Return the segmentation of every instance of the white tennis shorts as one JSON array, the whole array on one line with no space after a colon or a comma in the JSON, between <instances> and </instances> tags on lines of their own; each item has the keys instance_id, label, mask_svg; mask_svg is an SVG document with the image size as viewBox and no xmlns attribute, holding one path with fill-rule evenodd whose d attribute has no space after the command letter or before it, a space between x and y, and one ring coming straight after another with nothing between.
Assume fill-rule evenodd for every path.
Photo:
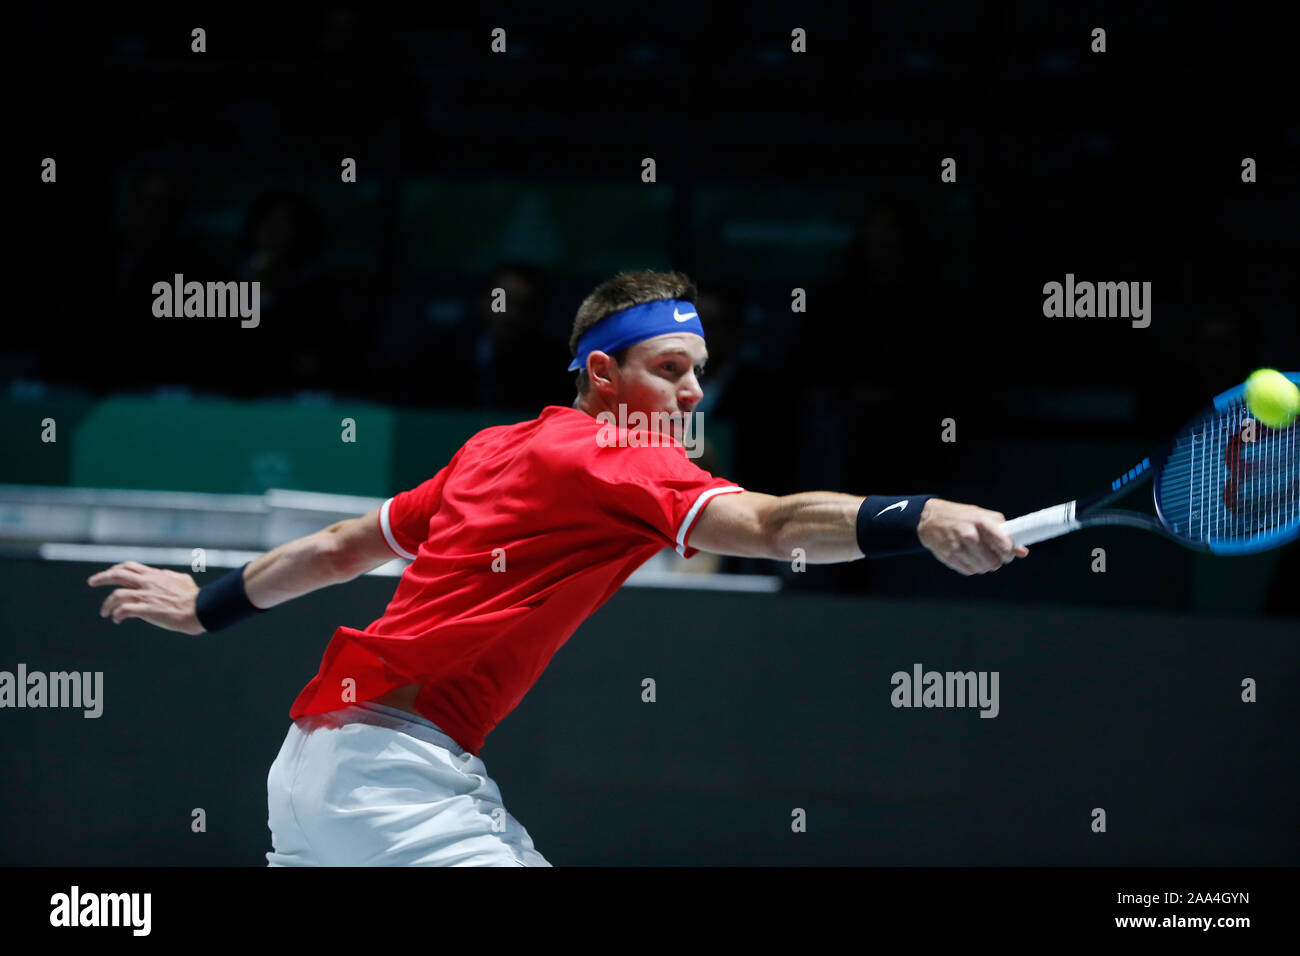
<instances>
[{"instance_id":1,"label":"white tennis shorts","mask_svg":"<svg viewBox=\"0 0 1300 956\"><path fill-rule=\"evenodd\" d=\"M299 718L291 726L267 777L268 809L273 850L266 854L269 866L550 866L525 830L503 807L501 793L479 758L466 752L429 720L385 705L365 701L327 714Z\"/></svg>"}]
</instances>

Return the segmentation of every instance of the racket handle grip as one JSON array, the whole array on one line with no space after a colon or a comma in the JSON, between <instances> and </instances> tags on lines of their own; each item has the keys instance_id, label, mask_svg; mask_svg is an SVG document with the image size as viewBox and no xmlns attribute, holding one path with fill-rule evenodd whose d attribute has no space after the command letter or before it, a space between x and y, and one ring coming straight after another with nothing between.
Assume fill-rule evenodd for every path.
<instances>
[{"instance_id":1,"label":"racket handle grip","mask_svg":"<svg viewBox=\"0 0 1300 956\"><path fill-rule=\"evenodd\" d=\"M1002 526L1002 531L1011 536L1016 546L1025 546L1062 535L1078 529L1082 525L1075 519L1076 501L1064 503L1018 517L1005 522Z\"/></svg>"}]
</instances>

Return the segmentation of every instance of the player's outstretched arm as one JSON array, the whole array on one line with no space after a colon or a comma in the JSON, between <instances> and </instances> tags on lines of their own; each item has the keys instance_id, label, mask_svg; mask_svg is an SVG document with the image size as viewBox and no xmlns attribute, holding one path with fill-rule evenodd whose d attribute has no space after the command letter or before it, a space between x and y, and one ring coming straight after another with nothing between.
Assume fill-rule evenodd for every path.
<instances>
[{"instance_id":1,"label":"player's outstretched arm","mask_svg":"<svg viewBox=\"0 0 1300 956\"><path fill-rule=\"evenodd\" d=\"M240 581L220 584L225 590L239 584L253 610L265 610L324 587L347 581L395 558L380 532L377 509L366 516L342 521L284 544L255 559L239 571ZM200 589L191 575L128 561L113 566L88 577L87 584L92 587L110 585L115 587L104 600L99 613L117 623L133 616L161 628L196 635L208 630L199 619L197 607Z\"/></svg>"},{"instance_id":2,"label":"player's outstretched arm","mask_svg":"<svg viewBox=\"0 0 1300 956\"><path fill-rule=\"evenodd\" d=\"M861 559L870 553L872 528L869 522L859 520L865 497L819 491L777 497L754 492L716 495L707 502L688 538L692 547L720 554L791 561L799 548L806 563L836 563ZM904 521L915 528L906 541L884 542L890 547L901 543L900 551L926 549L940 562L964 575L984 573L1028 554L1028 548L1018 547L999 529L1005 518L1001 513L933 497L924 501L918 520L909 516ZM897 535L896 525L887 534Z\"/></svg>"}]
</instances>

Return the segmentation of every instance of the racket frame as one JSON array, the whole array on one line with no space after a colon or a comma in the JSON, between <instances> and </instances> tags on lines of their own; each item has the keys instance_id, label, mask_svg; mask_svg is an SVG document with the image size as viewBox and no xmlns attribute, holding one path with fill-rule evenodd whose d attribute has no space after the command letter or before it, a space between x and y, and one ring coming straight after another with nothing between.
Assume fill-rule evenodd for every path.
<instances>
[{"instance_id":1,"label":"racket frame","mask_svg":"<svg viewBox=\"0 0 1300 956\"><path fill-rule=\"evenodd\" d=\"M1276 548L1293 540L1300 534L1300 528L1285 526L1263 534L1235 540L1205 542L1187 537L1171 530L1165 521L1157 491L1164 466L1176 446L1177 438L1190 432L1198 421L1204 418L1208 410L1204 409L1187 420L1174 437L1162 445L1158 450L1112 481L1110 489L1093 495L1023 515L1003 523L1002 530L1011 536L1017 545L1026 545L1060 536L1085 527L1120 525L1154 532L1190 550L1221 555L1247 555ZM1133 511L1104 507L1153 479L1152 496L1156 517ZM1246 386L1242 383L1215 396L1211 405L1214 412L1223 413L1243 395ZM1287 372L1285 376L1300 386L1300 372Z\"/></svg>"}]
</instances>

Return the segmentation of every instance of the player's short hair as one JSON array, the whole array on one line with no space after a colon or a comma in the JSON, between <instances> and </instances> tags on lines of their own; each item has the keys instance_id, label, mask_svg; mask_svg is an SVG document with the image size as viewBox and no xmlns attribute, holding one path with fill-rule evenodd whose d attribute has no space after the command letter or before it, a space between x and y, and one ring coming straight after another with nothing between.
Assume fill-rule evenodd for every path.
<instances>
[{"instance_id":1,"label":"player's short hair","mask_svg":"<svg viewBox=\"0 0 1300 956\"><path fill-rule=\"evenodd\" d=\"M624 271L597 286L580 304L573 325L569 343L571 356L576 358L578 345L583 334L599 321L616 312L635 306L666 299L680 299L690 301L697 297L697 288L684 273L647 270ZM576 386L579 396L587 394L589 382L585 368L576 372ZM628 350L626 348L612 354L617 364L621 366Z\"/></svg>"}]
</instances>

